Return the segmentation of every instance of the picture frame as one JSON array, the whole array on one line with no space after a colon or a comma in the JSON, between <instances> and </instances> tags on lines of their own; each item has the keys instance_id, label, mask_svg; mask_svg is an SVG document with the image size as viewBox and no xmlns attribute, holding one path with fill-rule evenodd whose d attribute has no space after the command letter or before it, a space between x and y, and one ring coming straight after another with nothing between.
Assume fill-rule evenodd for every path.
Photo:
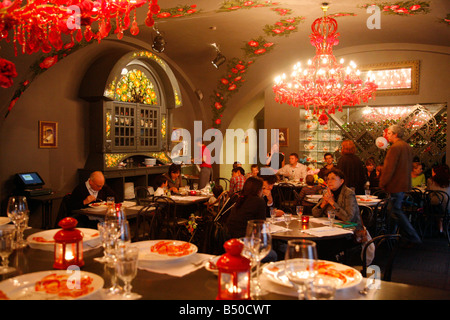
<instances>
[{"instance_id":1,"label":"picture frame","mask_svg":"<svg viewBox=\"0 0 450 320\"><path fill-rule=\"evenodd\" d=\"M282 147L288 147L289 145L289 128L279 128L277 129L279 132L279 146Z\"/></svg>"},{"instance_id":2,"label":"picture frame","mask_svg":"<svg viewBox=\"0 0 450 320\"><path fill-rule=\"evenodd\" d=\"M39 121L39 148L57 148L58 146L58 122L48 121Z\"/></svg>"},{"instance_id":3,"label":"picture frame","mask_svg":"<svg viewBox=\"0 0 450 320\"><path fill-rule=\"evenodd\" d=\"M365 65L360 67L361 75L361 79L366 80L369 72L375 73L380 72L382 77L383 75L387 76L404 72L408 79L406 85L399 85L398 88L380 83L376 91L376 96L412 95L419 94L420 70L420 61L417 60L410 61L392 62L375 64Z\"/></svg>"}]
</instances>

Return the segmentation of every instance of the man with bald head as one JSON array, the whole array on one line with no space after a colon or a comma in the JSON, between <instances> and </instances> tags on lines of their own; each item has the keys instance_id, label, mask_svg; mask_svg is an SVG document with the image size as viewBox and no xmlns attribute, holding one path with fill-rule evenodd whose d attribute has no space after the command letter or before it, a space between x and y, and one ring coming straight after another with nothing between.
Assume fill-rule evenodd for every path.
<instances>
[{"instance_id":1,"label":"man with bald head","mask_svg":"<svg viewBox=\"0 0 450 320\"><path fill-rule=\"evenodd\" d=\"M115 193L109 186L105 184L105 179L103 173L99 171L96 171L91 173L91 174L87 181L79 185L72 191L71 198L71 209L74 210L81 209L87 207L90 203L98 201L106 201L107 197L116 197Z\"/></svg>"}]
</instances>

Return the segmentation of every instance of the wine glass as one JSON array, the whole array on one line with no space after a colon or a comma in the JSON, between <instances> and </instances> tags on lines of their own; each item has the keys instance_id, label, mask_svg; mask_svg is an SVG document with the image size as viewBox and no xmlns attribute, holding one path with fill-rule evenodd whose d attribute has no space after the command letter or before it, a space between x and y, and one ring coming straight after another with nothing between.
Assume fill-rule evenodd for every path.
<instances>
[{"instance_id":1,"label":"wine glass","mask_svg":"<svg viewBox=\"0 0 450 320\"><path fill-rule=\"evenodd\" d=\"M14 267L9 267L9 260L8 258L14 249L14 242L15 230L9 229L0 229L0 256L2 259L2 265L0 268L0 274L5 274L10 273L16 270Z\"/></svg>"},{"instance_id":2,"label":"wine glass","mask_svg":"<svg viewBox=\"0 0 450 320\"><path fill-rule=\"evenodd\" d=\"M315 263L317 259L317 251L315 242L307 240L288 240L285 258L285 274L297 290L299 299L304 299L305 297L307 287L309 283L315 276L317 272L316 271Z\"/></svg>"},{"instance_id":3,"label":"wine glass","mask_svg":"<svg viewBox=\"0 0 450 320\"><path fill-rule=\"evenodd\" d=\"M284 221L286 224L286 228L289 228L289 225L292 219L292 214L288 213L284 213L283 218L284 216Z\"/></svg>"},{"instance_id":4,"label":"wine glass","mask_svg":"<svg viewBox=\"0 0 450 320\"><path fill-rule=\"evenodd\" d=\"M7 215L13 222L17 230L15 248L23 248L27 246L27 242L23 237L23 232L26 228L28 223L29 213L26 197L22 196L13 196L9 198L7 209Z\"/></svg>"},{"instance_id":5,"label":"wine glass","mask_svg":"<svg viewBox=\"0 0 450 320\"><path fill-rule=\"evenodd\" d=\"M198 183L193 183L193 190L197 191L198 189Z\"/></svg>"},{"instance_id":6,"label":"wine glass","mask_svg":"<svg viewBox=\"0 0 450 320\"><path fill-rule=\"evenodd\" d=\"M104 251L103 253L104 253L103 257L97 257L93 259L96 261L102 263L106 263L108 258L107 252L106 252L108 244L109 238L109 232L107 229L107 222L103 221L104 222L100 222L97 224L97 228L99 231L100 237Z\"/></svg>"},{"instance_id":7,"label":"wine glass","mask_svg":"<svg viewBox=\"0 0 450 320\"><path fill-rule=\"evenodd\" d=\"M119 235L116 242L116 251L118 247L119 248L129 245L131 243L131 239L129 222L125 220L120 222L119 223Z\"/></svg>"},{"instance_id":8,"label":"wine glass","mask_svg":"<svg viewBox=\"0 0 450 320\"><path fill-rule=\"evenodd\" d=\"M335 210L331 210L331 209L327 211L328 220L329 220L330 227L333 227L334 225L335 214Z\"/></svg>"},{"instance_id":9,"label":"wine glass","mask_svg":"<svg viewBox=\"0 0 450 320\"><path fill-rule=\"evenodd\" d=\"M272 207L270 209L270 215L272 223L275 223L276 213L276 209Z\"/></svg>"},{"instance_id":10,"label":"wine glass","mask_svg":"<svg viewBox=\"0 0 450 320\"><path fill-rule=\"evenodd\" d=\"M296 213L300 220L301 220L303 214L303 210L304 210L303 206L296 206Z\"/></svg>"},{"instance_id":11,"label":"wine glass","mask_svg":"<svg viewBox=\"0 0 450 320\"><path fill-rule=\"evenodd\" d=\"M260 264L262 259L268 255L272 247L272 238L270 232L270 225L264 220L249 220L247 224L246 237L252 238L259 239L259 247L257 248L256 259L256 280L253 287L255 296L257 298L265 293L262 289L260 285ZM255 244L258 242L254 242Z\"/></svg>"},{"instance_id":12,"label":"wine glass","mask_svg":"<svg viewBox=\"0 0 450 320\"><path fill-rule=\"evenodd\" d=\"M131 284L132 280L136 277L137 273L138 258L139 252L139 248L131 246L125 246L117 248L116 253L116 272L119 278L125 282L123 298L128 300L137 299L141 298L142 296L138 294L131 292Z\"/></svg>"},{"instance_id":13,"label":"wine glass","mask_svg":"<svg viewBox=\"0 0 450 320\"><path fill-rule=\"evenodd\" d=\"M244 246L241 255L249 259L250 259L251 263L252 269L257 265L257 258L259 251L260 241L261 240L253 237L242 237L238 239L243 242ZM254 275L252 271L251 274L251 278L252 278L251 282L256 282L256 279L254 279Z\"/></svg>"},{"instance_id":14,"label":"wine glass","mask_svg":"<svg viewBox=\"0 0 450 320\"><path fill-rule=\"evenodd\" d=\"M105 289L106 295L113 297L118 294L121 294L123 290L117 283L117 276L115 271L116 257L116 252L117 244L118 240L121 235L121 227L119 221L105 221L104 225L106 237L106 244L105 248L106 258L106 262L105 267L111 271L111 287Z\"/></svg>"}]
</instances>

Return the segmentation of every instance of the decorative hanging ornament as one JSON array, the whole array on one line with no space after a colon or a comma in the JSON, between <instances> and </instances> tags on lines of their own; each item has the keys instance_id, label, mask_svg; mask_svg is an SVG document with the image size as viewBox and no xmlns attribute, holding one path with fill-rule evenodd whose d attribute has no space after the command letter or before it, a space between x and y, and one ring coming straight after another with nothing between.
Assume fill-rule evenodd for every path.
<instances>
[{"instance_id":1,"label":"decorative hanging ornament","mask_svg":"<svg viewBox=\"0 0 450 320\"><path fill-rule=\"evenodd\" d=\"M387 148L388 146L388 142L386 138L382 137L378 137L375 142L376 146L380 149L382 149L382 150Z\"/></svg>"},{"instance_id":2,"label":"decorative hanging ornament","mask_svg":"<svg viewBox=\"0 0 450 320\"><path fill-rule=\"evenodd\" d=\"M276 101L280 103L286 103L295 107L303 106L308 111L310 107L314 107L314 114L319 115L322 111L323 124L328 122L323 113L334 114L336 108L341 112L343 106L353 106L358 104L362 101L367 102L369 98L373 99L377 86L370 78L370 71L368 80L364 83L359 76L360 72L356 67L356 63L352 62L345 68L342 58L338 64L331 48L339 43L336 20L325 15L329 5L325 3L321 6L325 16L317 19L313 22L310 38L311 44L316 47L316 54L314 58L308 61L307 65L303 68L300 63L296 64L289 80L285 74L276 77L273 89Z\"/></svg>"}]
</instances>

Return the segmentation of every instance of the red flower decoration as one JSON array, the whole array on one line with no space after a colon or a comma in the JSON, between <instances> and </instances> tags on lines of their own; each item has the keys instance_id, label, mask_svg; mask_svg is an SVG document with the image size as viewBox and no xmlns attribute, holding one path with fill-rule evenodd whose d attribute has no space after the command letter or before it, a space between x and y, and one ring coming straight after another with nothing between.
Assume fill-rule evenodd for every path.
<instances>
[{"instance_id":1,"label":"red flower decoration","mask_svg":"<svg viewBox=\"0 0 450 320\"><path fill-rule=\"evenodd\" d=\"M215 104L214 105L217 110L221 109L223 107L219 102L215 102Z\"/></svg>"},{"instance_id":2,"label":"red flower decoration","mask_svg":"<svg viewBox=\"0 0 450 320\"><path fill-rule=\"evenodd\" d=\"M318 121L320 125L324 125L328 123L328 119L329 120L327 115L324 110L324 112L319 116Z\"/></svg>"},{"instance_id":3,"label":"red flower decoration","mask_svg":"<svg viewBox=\"0 0 450 320\"><path fill-rule=\"evenodd\" d=\"M57 55L54 56L45 58L39 65L41 69L47 69L54 65L58 60L58 59Z\"/></svg>"},{"instance_id":4,"label":"red flower decoration","mask_svg":"<svg viewBox=\"0 0 450 320\"><path fill-rule=\"evenodd\" d=\"M229 83L229 81L227 79L223 78L221 79L221 83L225 85Z\"/></svg>"},{"instance_id":5,"label":"red flower decoration","mask_svg":"<svg viewBox=\"0 0 450 320\"><path fill-rule=\"evenodd\" d=\"M219 118L215 120L215 123L218 125L222 124L221 123L221 118L220 120Z\"/></svg>"},{"instance_id":6,"label":"red flower decoration","mask_svg":"<svg viewBox=\"0 0 450 320\"><path fill-rule=\"evenodd\" d=\"M0 58L0 86L4 88L8 88L12 86L13 82L13 78L18 76L16 75L18 75L16 71L15 64L5 59Z\"/></svg>"},{"instance_id":7,"label":"red flower decoration","mask_svg":"<svg viewBox=\"0 0 450 320\"><path fill-rule=\"evenodd\" d=\"M419 5L414 5L409 8L412 12L413 11L420 9L422 7Z\"/></svg>"},{"instance_id":8,"label":"red flower decoration","mask_svg":"<svg viewBox=\"0 0 450 320\"><path fill-rule=\"evenodd\" d=\"M256 54L261 54L266 52L266 49L262 48L260 49L258 49L253 52Z\"/></svg>"},{"instance_id":9,"label":"red flower decoration","mask_svg":"<svg viewBox=\"0 0 450 320\"><path fill-rule=\"evenodd\" d=\"M253 41L250 41L248 42L249 46L256 47L260 44L259 43L255 41L251 40Z\"/></svg>"}]
</instances>

